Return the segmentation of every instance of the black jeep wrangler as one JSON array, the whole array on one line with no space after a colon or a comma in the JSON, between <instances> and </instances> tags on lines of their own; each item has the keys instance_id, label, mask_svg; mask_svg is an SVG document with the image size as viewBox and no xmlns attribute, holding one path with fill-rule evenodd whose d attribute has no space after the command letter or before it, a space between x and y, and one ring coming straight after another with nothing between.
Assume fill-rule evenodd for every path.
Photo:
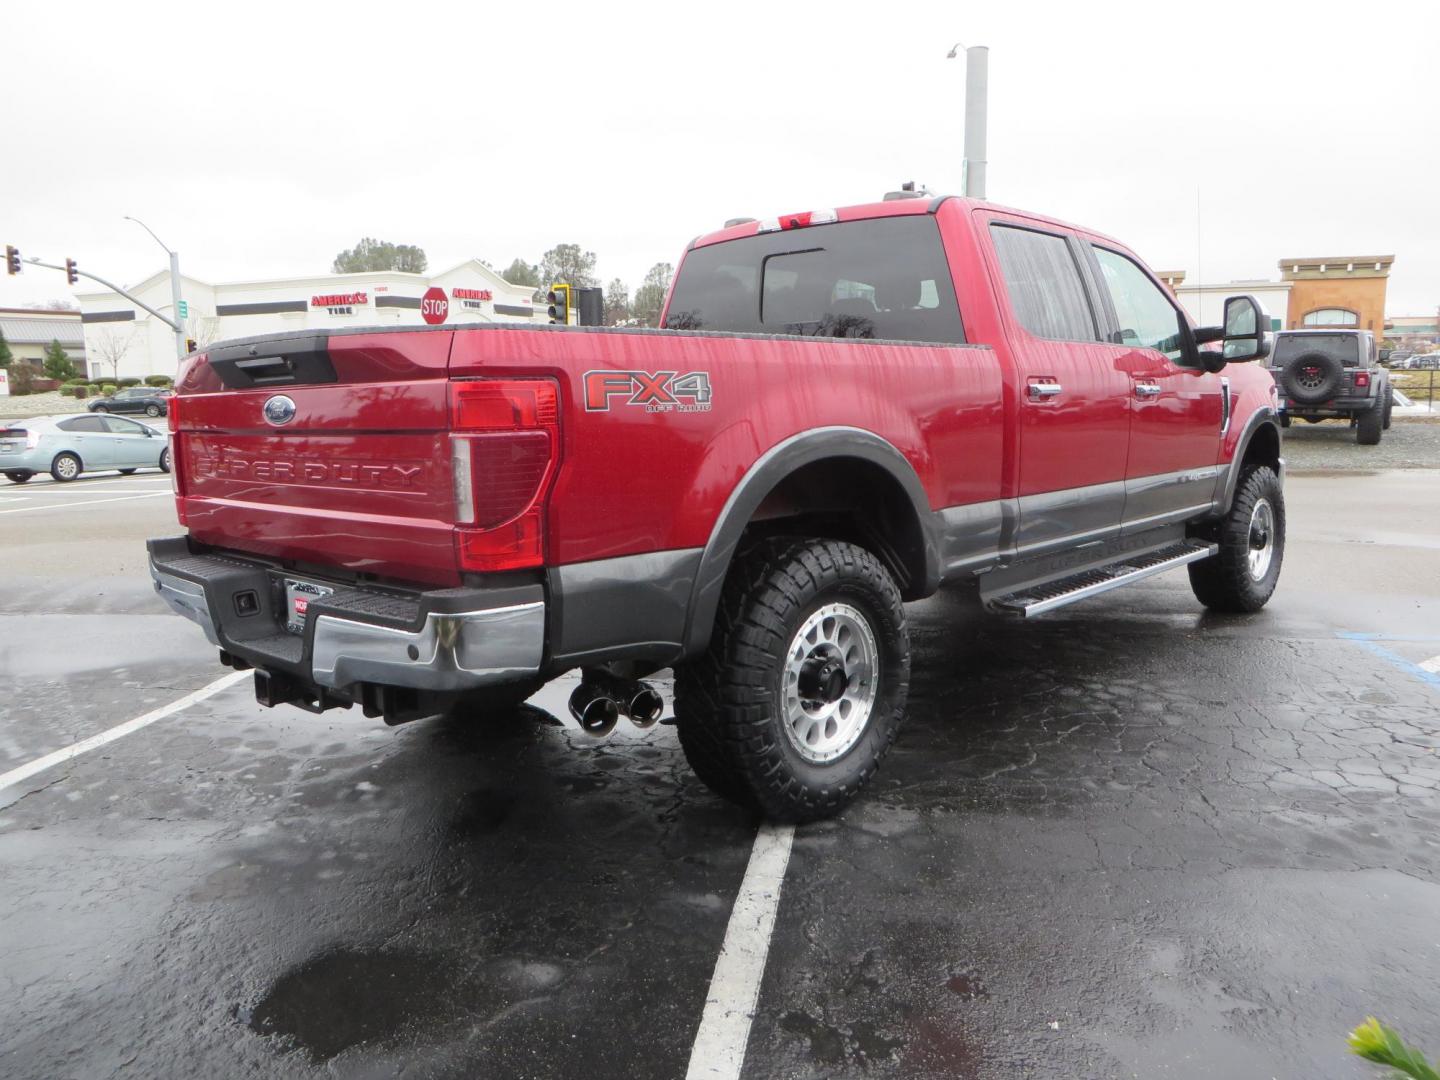
<instances>
[{"instance_id":1,"label":"black jeep wrangler","mask_svg":"<svg viewBox=\"0 0 1440 1080\"><path fill-rule=\"evenodd\" d=\"M1277 331L1269 366L1279 387L1281 424L1288 427L1293 417L1314 423L1333 418L1347 418L1357 432L1357 442L1362 445L1379 444L1383 430L1390 428L1393 403L1388 369L1380 365L1376 342L1372 331L1348 329L1307 329Z\"/></svg>"}]
</instances>

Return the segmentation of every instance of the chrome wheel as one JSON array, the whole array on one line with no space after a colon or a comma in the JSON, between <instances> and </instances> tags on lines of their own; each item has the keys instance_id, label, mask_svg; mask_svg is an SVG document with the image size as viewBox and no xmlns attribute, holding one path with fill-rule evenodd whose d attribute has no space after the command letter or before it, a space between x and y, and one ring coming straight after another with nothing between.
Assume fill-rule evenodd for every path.
<instances>
[{"instance_id":1,"label":"chrome wheel","mask_svg":"<svg viewBox=\"0 0 1440 1080\"><path fill-rule=\"evenodd\" d=\"M790 643L783 678L784 709L783 726L787 739L798 755L809 763L822 764L840 757L852 748L866 729L874 704L879 680L879 650L867 619L859 610L844 603L824 605L807 618Z\"/></svg>"},{"instance_id":2,"label":"chrome wheel","mask_svg":"<svg viewBox=\"0 0 1440 1080\"><path fill-rule=\"evenodd\" d=\"M1255 503L1251 516L1248 535L1248 564L1250 576L1256 581L1261 581L1266 577L1273 559L1275 535L1275 516L1269 500L1262 498Z\"/></svg>"},{"instance_id":3,"label":"chrome wheel","mask_svg":"<svg viewBox=\"0 0 1440 1080\"><path fill-rule=\"evenodd\" d=\"M70 455L63 455L55 462L55 469L58 479L65 480L72 480L78 476L80 469L78 461Z\"/></svg>"}]
</instances>

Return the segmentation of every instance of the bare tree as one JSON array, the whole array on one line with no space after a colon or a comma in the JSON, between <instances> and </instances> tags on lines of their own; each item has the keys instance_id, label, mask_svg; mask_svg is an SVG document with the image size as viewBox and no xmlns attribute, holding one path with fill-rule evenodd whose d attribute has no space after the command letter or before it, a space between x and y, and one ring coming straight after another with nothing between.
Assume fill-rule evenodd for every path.
<instances>
[{"instance_id":1,"label":"bare tree","mask_svg":"<svg viewBox=\"0 0 1440 1080\"><path fill-rule=\"evenodd\" d=\"M118 365L128 351L133 341L134 331L123 333L107 328L97 332L94 338L95 350L101 363L109 365L112 369L112 379L118 380Z\"/></svg>"},{"instance_id":2,"label":"bare tree","mask_svg":"<svg viewBox=\"0 0 1440 1080\"><path fill-rule=\"evenodd\" d=\"M220 334L221 326L219 316L197 316L187 320L189 333L186 335L196 341L197 349L203 350L216 341Z\"/></svg>"}]
</instances>

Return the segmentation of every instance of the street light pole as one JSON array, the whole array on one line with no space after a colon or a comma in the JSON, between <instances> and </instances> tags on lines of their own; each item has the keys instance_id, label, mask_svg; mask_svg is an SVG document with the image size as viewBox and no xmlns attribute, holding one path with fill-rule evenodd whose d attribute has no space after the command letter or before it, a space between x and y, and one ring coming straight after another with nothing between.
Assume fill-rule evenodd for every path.
<instances>
[{"instance_id":1,"label":"street light pole","mask_svg":"<svg viewBox=\"0 0 1440 1080\"><path fill-rule=\"evenodd\" d=\"M963 194L967 197L984 200L986 196L988 84L988 46L965 47L959 42L947 53L947 59L957 58L960 49L964 48L966 63L963 181Z\"/></svg>"},{"instance_id":2,"label":"street light pole","mask_svg":"<svg viewBox=\"0 0 1440 1080\"><path fill-rule=\"evenodd\" d=\"M174 318L171 324L175 328L177 360L183 360L187 354L185 334L181 317L181 290L178 253L163 242L147 224L131 216L125 215L126 220L130 220L140 225L168 252L169 260L173 313Z\"/></svg>"}]
</instances>

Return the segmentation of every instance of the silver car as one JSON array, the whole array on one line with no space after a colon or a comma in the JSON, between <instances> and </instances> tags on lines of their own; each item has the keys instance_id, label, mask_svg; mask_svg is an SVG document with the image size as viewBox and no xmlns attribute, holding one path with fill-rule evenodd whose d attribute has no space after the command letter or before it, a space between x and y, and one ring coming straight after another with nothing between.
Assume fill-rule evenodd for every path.
<instances>
[{"instance_id":1,"label":"silver car","mask_svg":"<svg viewBox=\"0 0 1440 1080\"><path fill-rule=\"evenodd\" d=\"M24 483L37 473L48 472L58 482L74 481L82 472L117 470L127 475L139 468L154 467L169 473L169 454L165 434L146 425L113 415L84 414L64 416L50 416L0 421L0 471L12 483Z\"/></svg>"}]
</instances>

